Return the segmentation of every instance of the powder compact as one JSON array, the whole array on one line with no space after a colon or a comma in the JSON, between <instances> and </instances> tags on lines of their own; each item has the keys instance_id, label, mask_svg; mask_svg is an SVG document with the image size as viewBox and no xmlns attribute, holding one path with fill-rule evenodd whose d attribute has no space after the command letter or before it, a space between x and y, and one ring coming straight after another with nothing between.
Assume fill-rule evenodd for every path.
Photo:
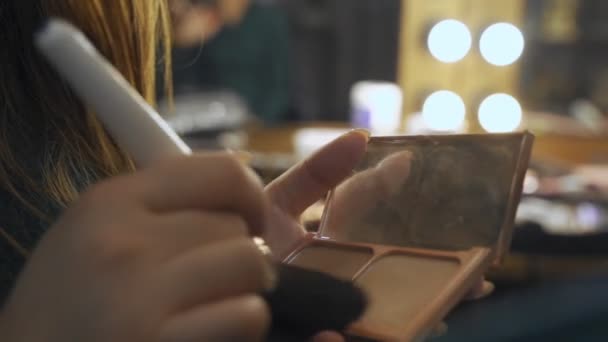
<instances>
[{"instance_id":1,"label":"powder compact","mask_svg":"<svg viewBox=\"0 0 608 342\"><path fill-rule=\"evenodd\" d=\"M318 232L304 241L284 259L284 263L326 273L337 278L352 281L366 292L369 301L367 310L359 320L349 326L346 332L349 336L386 341L410 341L424 338L472 288L490 266L499 263L509 247L514 219L534 138L529 132L504 134L371 137L366 154L351 176L330 192Z\"/></svg>"}]
</instances>

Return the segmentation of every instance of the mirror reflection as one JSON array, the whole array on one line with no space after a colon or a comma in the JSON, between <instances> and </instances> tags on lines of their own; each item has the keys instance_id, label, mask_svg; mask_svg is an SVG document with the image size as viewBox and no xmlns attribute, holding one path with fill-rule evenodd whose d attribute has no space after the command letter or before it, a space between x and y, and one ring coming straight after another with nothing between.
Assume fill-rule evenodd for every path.
<instances>
[{"instance_id":1,"label":"mirror reflection","mask_svg":"<svg viewBox=\"0 0 608 342\"><path fill-rule=\"evenodd\" d=\"M414 139L377 139L371 141L365 158L356 170L354 175L339 186L332 195L323 225L323 234L337 240L342 240L414 247L460 250L478 246L492 246L496 244L505 218L522 140L517 136L475 137L430 137Z\"/></svg>"}]
</instances>

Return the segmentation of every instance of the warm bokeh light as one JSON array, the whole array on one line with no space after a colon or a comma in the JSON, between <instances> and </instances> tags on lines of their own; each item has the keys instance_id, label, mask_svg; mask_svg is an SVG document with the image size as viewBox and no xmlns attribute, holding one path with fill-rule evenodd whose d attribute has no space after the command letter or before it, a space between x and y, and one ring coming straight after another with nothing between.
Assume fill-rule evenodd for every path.
<instances>
[{"instance_id":1,"label":"warm bokeh light","mask_svg":"<svg viewBox=\"0 0 608 342\"><path fill-rule=\"evenodd\" d=\"M507 23L497 23L488 27L482 34L480 40L480 50L482 57L489 63L498 66L504 66L512 64L520 58L524 50L525 42L522 32L514 25Z\"/></svg>"},{"instance_id":2,"label":"warm bokeh light","mask_svg":"<svg viewBox=\"0 0 608 342\"><path fill-rule=\"evenodd\" d=\"M403 99L403 95L400 87L396 84L389 82L381 82L363 81L355 84L351 91L351 103L353 107L353 115L352 122L354 126L366 128L370 129L374 135L386 135L395 134L401 124L401 118Z\"/></svg>"},{"instance_id":3,"label":"warm bokeh light","mask_svg":"<svg viewBox=\"0 0 608 342\"><path fill-rule=\"evenodd\" d=\"M472 39L470 31L464 23L453 19L448 19L440 22L433 26L428 35L427 44L431 54L440 61L447 63L454 63L464 58L471 48L472 43Z\"/></svg>"},{"instance_id":4,"label":"warm bokeh light","mask_svg":"<svg viewBox=\"0 0 608 342\"><path fill-rule=\"evenodd\" d=\"M464 125L466 109L465 104L461 97L457 94L451 91L445 90L440 90L429 95L425 100L423 105L422 114L425 123L430 129L438 131L456 131Z\"/></svg>"},{"instance_id":5,"label":"warm bokeh light","mask_svg":"<svg viewBox=\"0 0 608 342\"><path fill-rule=\"evenodd\" d=\"M348 129L318 128L303 128L296 131L293 137L293 143L295 155L299 161L308 157L328 143L349 131Z\"/></svg>"},{"instance_id":6,"label":"warm bokeh light","mask_svg":"<svg viewBox=\"0 0 608 342\"><path fill-rule=\"evenodd\" d=\"M500 133L511 132L517 129L520 125L522 121L522 109L520 104L515 98L510 95L502 93L498 93L489 96L482 101L479 107L478 116L479 122L486 131L492 133Z\"/></svg>"},{"instance_id":7,"label":"warm bokeh light","mask_svg":"<svg viewBox=\"0 0 608 342\"><path fill-rule=\"evenodd\" d=\"M523 192L526 194L532 194L538 191L540 186L539 178L538 177L537 173L529 169L526 173L524 180L523 188Z\"/></svg>"}]
</instances>

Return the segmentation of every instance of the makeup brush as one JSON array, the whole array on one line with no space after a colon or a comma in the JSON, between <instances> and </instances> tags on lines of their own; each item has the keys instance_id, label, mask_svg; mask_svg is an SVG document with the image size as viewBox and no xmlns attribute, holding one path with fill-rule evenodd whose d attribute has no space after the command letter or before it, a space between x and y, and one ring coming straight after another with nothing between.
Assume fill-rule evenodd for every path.
<instances>
[{"instance_id":1,"label":"makeup brush","mask_svg":"<svg viewBox=\"0 0 608 342\"><path fill-rule=\"evenodd\" d=\"M342 331L351 323L357 320L364 310L367 304L365 295L361 290L348 281L342 281L321 272L317 272L294 266L280 265L278 269L280 279L277 287L272 292L263 295L272 310L272 327L271 338L277 341L279 337L285 339L291 337L294 342L296 337L305 341L319 332L327 330Z\"/></svg>"},{"instance_id":2,"label":"makeup brush","mask_svg":"<svg viewBox=\"0 0 608 342\"><path fill-rule=\"evenodd\" d=\"M137 166L147 166L158 160L177 155L191 154L191 150L162 118L121 75L95 48L79 30L62 20L51 20L36 37L36 46L84 103L94 110L109 133L121 147L132 156ZM277 264L279 279L275 289L263 295L269 305L272 315L272 327L271 336L281 336L282 341L304 341L318 332L326 330L343 330L351 323L361 316L366 306L366 298L362 291L349 282L343 281L322 273L286 265ZM268 253L268 248L264 247L261 239L255 238L262 252Z\"/></svg>"}]
</instances>

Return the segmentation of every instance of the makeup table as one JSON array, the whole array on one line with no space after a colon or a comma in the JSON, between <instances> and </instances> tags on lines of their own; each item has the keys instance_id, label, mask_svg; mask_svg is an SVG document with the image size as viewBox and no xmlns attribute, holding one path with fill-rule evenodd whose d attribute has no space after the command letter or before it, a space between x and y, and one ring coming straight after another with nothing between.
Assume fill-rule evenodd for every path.
<instances>
[{"instance_id":1,"label":"makeup table","mask_svg":"<svg viewBox=\"0 0 608 342\"><path fill-rule=\"evenodd\" d=\"M602 158L608 158L608 137L601 137L564 135L555 133L537 134L532 153L532 159L543 159L560 161L567 164L589 163ZM311 122L303 124L295 123L273 128L253 127L246 130L248 137L243 148L250 151L267 154L290 154L294 152L293 137L298 130L310 128L349 128L350 126L343 122Z\"/></svg>"}]
</instances>

